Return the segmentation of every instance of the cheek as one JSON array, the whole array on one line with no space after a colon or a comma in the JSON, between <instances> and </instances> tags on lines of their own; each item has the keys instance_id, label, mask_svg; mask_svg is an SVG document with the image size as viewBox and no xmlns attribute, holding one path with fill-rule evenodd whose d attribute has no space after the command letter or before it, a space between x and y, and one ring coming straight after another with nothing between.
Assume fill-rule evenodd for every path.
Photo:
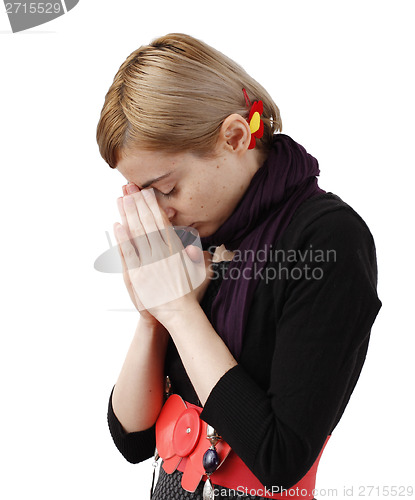
<instances>
[{"instance_id":1,"label":"cheek","mask_svg":"<svg viewBox=\"0 0 415 500\"><path fill-rule=\"evenodd\" d=\"M192 185L185 191L183 191L181 201L186 207L191 209L198 210L206 204L206 199L207 197L206 192L201 187L199 182L197 182L196 185Z\"/></svg>"},{"instance_id":2,"label":"cheek","mask_svg":"<svg viewBox=\"0 0 415 500\"><path fill-rule=\"evenodd\" d=\"M229 192L228 194L228 188L223 182L219 183L211 183L213 182L204 183L202 188L202 182L197 182L184 191L180 203L183 211L185 211L189 214L193 213L195 215L197 214L206 218L218 216L227 208Z\"/></svg>"}]
</instances>

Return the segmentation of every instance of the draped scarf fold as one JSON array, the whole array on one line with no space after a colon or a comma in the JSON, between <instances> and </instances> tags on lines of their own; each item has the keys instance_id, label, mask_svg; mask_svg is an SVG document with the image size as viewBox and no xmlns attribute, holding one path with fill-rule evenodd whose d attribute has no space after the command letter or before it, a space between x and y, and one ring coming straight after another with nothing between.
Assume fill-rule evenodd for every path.
<instances>
[{"instance_id":1,"label":"draped scarf fold","mask_svg":"<svg viewBox=\"0 0 415 500\"><path fill-rule=\"evenodd\" d=\"M226 276L212 305L211 316L213 325L234 356L238 361L242 348L243 338L250 307L261 271L267 264L264 258L264 250L268 255L271 248L282 236L297 209L307 198L326 192L318 187L317 178L319 171L318 161L286 134L276 134L273 139L273 145L267 159L254 175L244 195L232 214L213 235L201 239L204 251L223 244L230 250L236 251L239 257L230 262Z\"/></svg>"}]
</instances>

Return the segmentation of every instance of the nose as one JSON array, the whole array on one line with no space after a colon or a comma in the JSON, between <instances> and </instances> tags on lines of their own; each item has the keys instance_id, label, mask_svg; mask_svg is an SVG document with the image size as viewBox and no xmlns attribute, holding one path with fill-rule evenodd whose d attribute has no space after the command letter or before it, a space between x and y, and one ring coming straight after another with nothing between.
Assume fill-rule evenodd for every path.
<instances>
[{"instance_id":1,"label":"nose","mask_svg":"<svg viewBox=\"0 0 415 500\"><path fill-rule=\"evenodd\" d=\"M157 197L157 201L160 208L165 214L171 223L174 217L175 217L177 212L172 205L172 204L171 200L161 197Z\"/></svg>"},{"instance_id":2,"label":"nose","mask_svg":"<svg viewBox=\"0 0 415 500\"><path fill-rule=\"evenodd\" d=\"M176 211L171 207L167 206L162 206L161 208L163 209L166 214L167 218L171 221L174 217L176 215Z\"/></svg>"}]
</instances>

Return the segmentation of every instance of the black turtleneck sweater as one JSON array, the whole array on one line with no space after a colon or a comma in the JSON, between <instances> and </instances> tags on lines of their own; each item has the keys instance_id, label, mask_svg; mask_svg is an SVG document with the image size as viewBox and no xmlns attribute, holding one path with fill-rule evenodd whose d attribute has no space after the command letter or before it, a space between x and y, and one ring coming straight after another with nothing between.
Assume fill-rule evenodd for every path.
<instances>
[{"instance_id":1,"label":"black turtleneck sweater","mask_svg":"<svg viewBox=\"0 0 415 500\"><path fill-rule=\"evenodd\" d=\"M343 413L358 379L366 356L371 328L381 305L377 295L377 268L374 241L365 223L355 211L334 194L326 193L309 198L297 210L282 237L273 247L272 258L260 276L248 318L241 355L238 364L224 375L212 390L200 417L213 426L265 486L278 485L288 489L304 476L317 457L327 436L332 433ZM129 462L137 463L152 456L155 446L155 426L142 432L126 433L112 410L112 391L108 408L108 423L115 445ZM165 372L172 380L172 391L191 403L201 405L171 339L166 356ZM219 277L210 283L201 305L209 319L211 305L222 281ZM221 264L217 272L226 280L227 264Z\"/></svg>"}]
</instances>

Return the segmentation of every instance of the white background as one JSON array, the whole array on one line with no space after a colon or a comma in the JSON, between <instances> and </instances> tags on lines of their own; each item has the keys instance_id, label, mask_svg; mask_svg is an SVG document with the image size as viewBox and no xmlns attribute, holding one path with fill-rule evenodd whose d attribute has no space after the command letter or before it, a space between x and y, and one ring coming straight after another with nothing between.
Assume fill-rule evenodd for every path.
<instances>
[{"instance_id":1,"label":"white background","mask_svg":"<svg viewBox=\"0 0 415 500\"><path fill-rule=\"evenodd\" d=\"M378 247L379 295L384 305L374 326L367 360L352 399L322 458L316 488L337 490L337 498L343 498L343 487L354 488L353 497L359 498L359 486L414 486L413 382L414 378L413 207L415 105L413 1L266 1L256 2L220 1L200 2L180 0L165 2L83 0L68 14L50 23L13 35L2 7L0 15L1 265L2 310L1 317L1 466L0 497L7 499L147 499L152 467L149 461L133 467L115 450L105 422L109 393L116 380L137 321L120 275L99 274L93 267L94 259L108 248L105 231L112 233L112 223L119 220L115 200L120 195L123 178L100 158L95 140L96 125L106 92L120 64L135 48L169 32L184 32L200 38L236 60L267 88L281 109L284 131L320 160L320 187L335 193L357 210L369 225Z\"/></svg>"}]
</instances>

